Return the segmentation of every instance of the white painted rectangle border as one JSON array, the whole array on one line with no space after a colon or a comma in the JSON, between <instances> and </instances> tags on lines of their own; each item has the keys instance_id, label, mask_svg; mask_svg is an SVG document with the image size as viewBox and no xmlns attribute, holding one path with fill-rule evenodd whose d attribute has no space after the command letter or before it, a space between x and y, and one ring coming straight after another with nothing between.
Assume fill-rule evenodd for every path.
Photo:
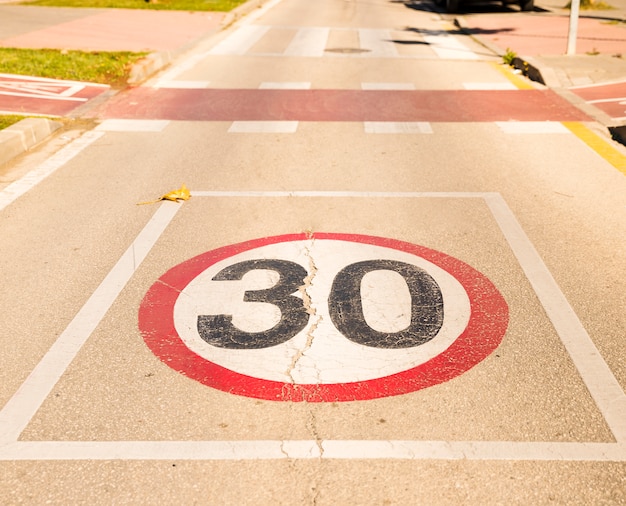
<instances>
[{"instance_id":1,"label":"white painted rectangle border","mask_svg":"<svg viewBox=\"0 0 626 506\"><path fill-rule=\"evenodd\" d=\"M168 202L162 203L153 217L15 394L0 412L0 460L161 460L165 459L194 460L320 459L486 460L577 461L599 461L626 462L626 395L603 359L542 260L501 195L496 193L450 192L252 191L193 191L193 197L266 198L296 197L307 198L476 198L484 200L535 291L554 327L615 438L616 443L566 442L447 441L376 440L230 441L46 441L40 442L18 441L20 435L132 276L182 206Z\"/></svg>"}]
</instances>

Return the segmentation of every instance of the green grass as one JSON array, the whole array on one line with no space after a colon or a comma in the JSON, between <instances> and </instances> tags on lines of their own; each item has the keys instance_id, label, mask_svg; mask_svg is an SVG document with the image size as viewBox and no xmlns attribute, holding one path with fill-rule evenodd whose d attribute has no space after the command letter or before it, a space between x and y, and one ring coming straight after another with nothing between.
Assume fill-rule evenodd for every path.
<instances>
[{"instance_id":1,"label":"green grass","mask_svg":"<svg viewBox=\"0 0 626 506\"><path fill-rule=\"evenodd\" d=\"M511 49L507 48L506 52L502 57L504 63L510 66L512 66L514 61L517 56L517 54L513 51Z\"/></svg>"},{"instance_id":2,"label":"green grass","mask_svg":"<svg viewBox=\"0 0 626 506\"><path fill-rule=\"evenodd\" d=\"M582 10L611 10L616 8L608 4L601 0L580 0L579 8ZM565 8L567 9L571 9L572 2L568 2Z\"/></svg>"},{"instance_id":3,"label":"green grass","mask_svg":"<svg viewBox=\"0 0 626 506\"><path fill-rule=\"evenodd\" d=\"M158 10L210 11L215 11L228 12L247 0L151 0L147 2L144 0L36 0L23 2L24 4L41 6L107 8L147 9Z\"/></svg>"},{"instance_id":4,"label":"green grass","mask_svg":"<svg viewBox=\"0 0 626 506\"><path fill-rule=\"evenodd\" d=\"M107 84L114 88L122 88L126 86L132 64L148 53L116 52L98 52L66 51L50 49L30 49L0 48L0 73L24 75ZM8 115L0 115L0 130L9 126L21 120L24 116Z\"/></svg>"},{"instance_id":5,"label":"green grass","mask_svg":"<svg viewBox=\"0 0 626 506\"><path fill-rule=\"evenodd\" d=\"M0 48L0 73L4 73L100 83L109 85L115 88L125 87L132 64L148 53L116 52L98 52L66 51L50 49L30 49Z\"/></svg>"},{"instance_id":6,"label":"green grass","mask_svg":"<svg viewBox=\"0 0 626 506\"><path fill-rule=\"evenodd\" d=\"M0 115L0 130L1 130L21 121L24 117L25 116L15 115Z\"/></svg>"}]
</instances>

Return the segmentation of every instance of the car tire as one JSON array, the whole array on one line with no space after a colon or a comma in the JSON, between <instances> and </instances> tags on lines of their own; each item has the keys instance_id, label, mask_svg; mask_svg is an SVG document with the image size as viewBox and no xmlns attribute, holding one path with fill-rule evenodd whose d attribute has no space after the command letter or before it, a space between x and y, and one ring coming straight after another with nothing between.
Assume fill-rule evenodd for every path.
<instances>
[{"instance_id":1,"label":"car tire","mask_svg":"<svg viewBox=\"0 0 626 506\"><path fill-rule=\"evenodd\" d=\"M534 8L534 0L520 0L520 3L519 3L521 11L532 11Z\"/></svg>"},{"instance_id":2,"label":"car tire","mask_svg":"<svg viewBox=\"0 0 626 506\"><path fill-rule=\"evenodd\" d=\"M459 4L459 0L445 0L446 2L445 7L446 5L446 12L449 13L456 13L458 10Z\"/></svg>"}]
</instances>

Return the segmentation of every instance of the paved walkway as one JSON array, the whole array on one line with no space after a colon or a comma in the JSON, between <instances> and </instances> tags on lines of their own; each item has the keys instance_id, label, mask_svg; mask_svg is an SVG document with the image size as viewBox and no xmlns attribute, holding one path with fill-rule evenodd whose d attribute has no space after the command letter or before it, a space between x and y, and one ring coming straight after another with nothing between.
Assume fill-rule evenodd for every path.
<instances>
[{"instance_id":1,"label":"paved walkway","mask_svg":"<svg viewBox=\"0 0 626 506\"><path fill-rule=\"evenodd\" d=\"M123 9L103 9L45 8L11 5L0 5L0 46L5 47L32 48L47 48L94 51L171 51L179 49L205 35L218 29L226 13L207 12L159 11Z\"/></svg>"},{"instance_id":2,"label":"paved walkway","mask_svg":"<svg viewBox=\"0 0 626 506\"><path fill-rule=\"evenodd\" d=\"M571 11L562 8L565 0L541 0L535 4L542 9L528 14L509 10L496 13L463 14L460 20L465 29L494 50L503 54L509 49L538 68L546 84L552 87L568 87L626 80L626 0L611 0L607 2L616 8L608 10L581 10L578 22L578 35L576 39L576 50L574 55L566 55Z\"/></svg>"}]
</instances>

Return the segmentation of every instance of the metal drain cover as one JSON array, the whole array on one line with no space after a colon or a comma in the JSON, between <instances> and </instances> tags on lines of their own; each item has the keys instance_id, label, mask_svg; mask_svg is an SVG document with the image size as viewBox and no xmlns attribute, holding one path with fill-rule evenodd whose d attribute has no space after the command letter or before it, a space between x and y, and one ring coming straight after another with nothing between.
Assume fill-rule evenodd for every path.
<instances>
[{"instance_id":1,"label":"metal drain cover","mask_svg":"<svg viewBox=\"0 0 626 506\"><path fill-rule=\"evenodd\" d=\"M330 52L346 54L351 54L368 52L372 51L368 49L354 48L330 48L332 49L327 49L324 51L329 52Z\"/></svg>"}]
</instances>

